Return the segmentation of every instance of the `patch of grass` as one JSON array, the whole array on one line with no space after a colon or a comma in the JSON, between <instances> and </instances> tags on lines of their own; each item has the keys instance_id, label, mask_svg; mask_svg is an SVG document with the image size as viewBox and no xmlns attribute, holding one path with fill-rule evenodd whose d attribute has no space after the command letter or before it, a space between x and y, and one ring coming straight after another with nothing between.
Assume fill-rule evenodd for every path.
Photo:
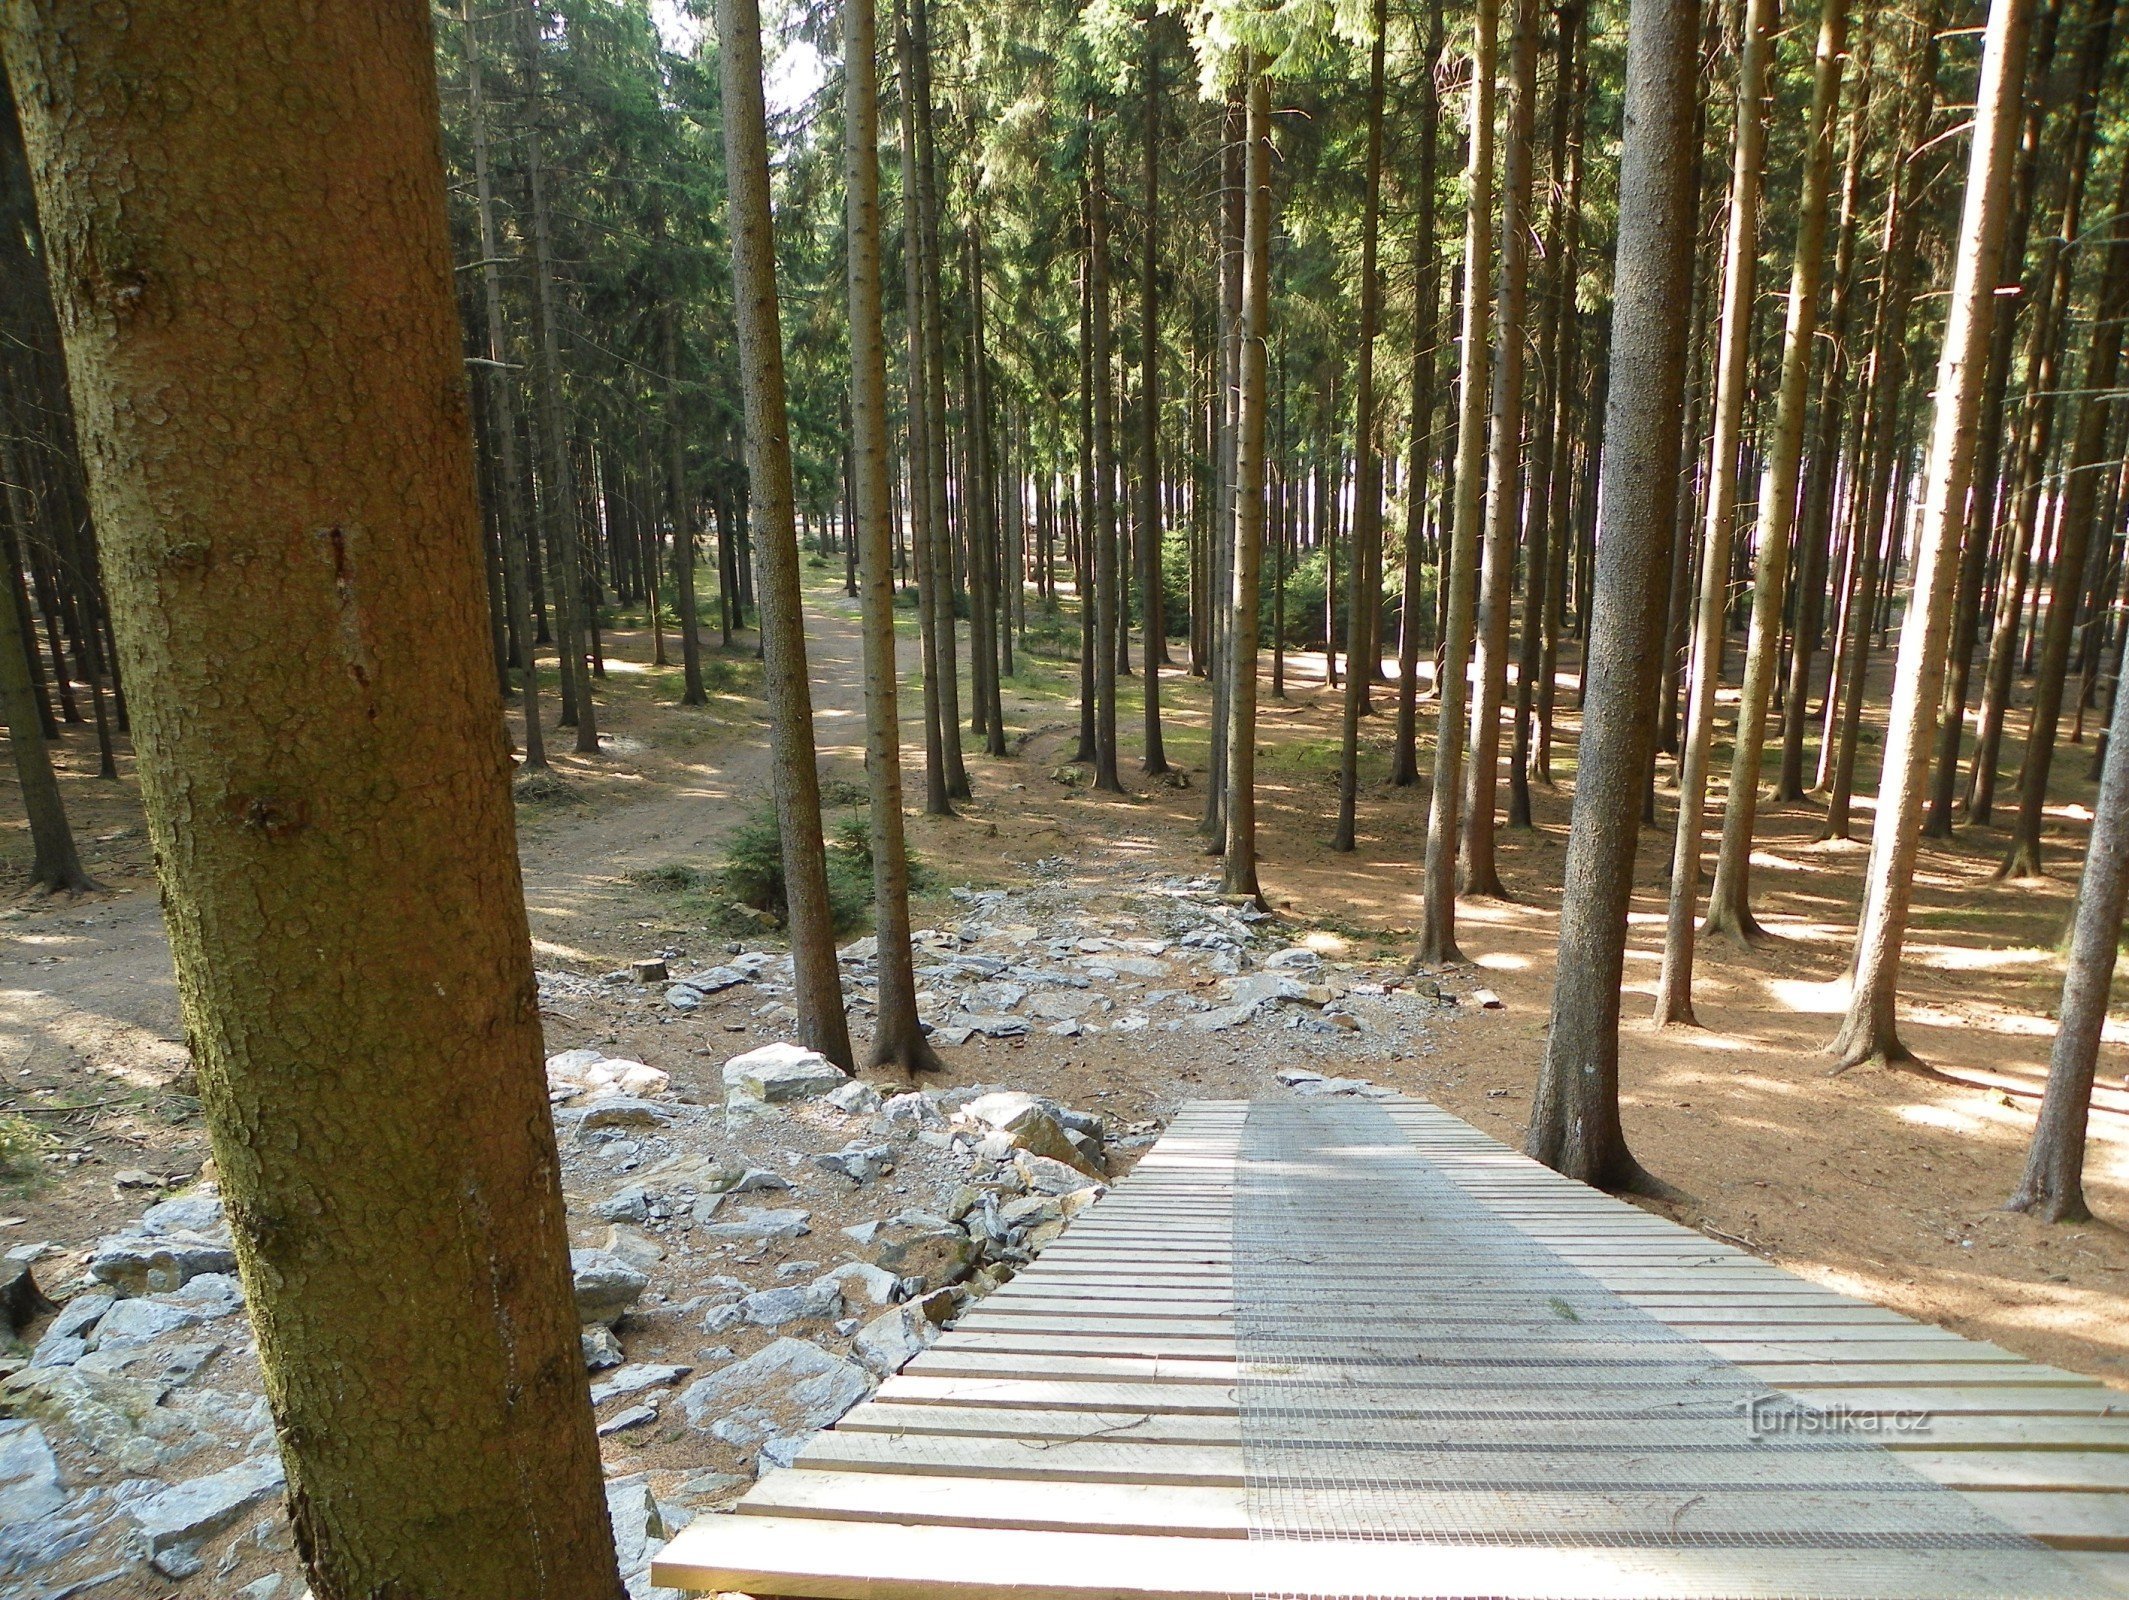
<instances>
[{"instance_id":1,"label":"patch of grass","mask_svg":"<svg viewBox=\"0 0 2129 1600\"><path fill-rule=\"evenodd\" d=\"M9 1113L0 1115L0 1191L19 1193L36 1187L45 1174L41 1157L52 1141L50 1135L24 1116Z\"/></svg>"},{"instance_id":2,"label":"patch of grass","mask_svg":"<svg viewBox=\"0 0 2129 1600\"><path fill-rule=\"evenodd\" d=\"M788 907L779 829L773 805L763 804L732 831L720 860L707 868L677 861L630 872L629 882L675 899L677 913L710 927L734 932L758 930L762 914L786 923ZM824 826L829 897L833 927L841 935L867 923L872 905L872 858L868 820L855 808ZM824 803L855 793L853 804L867 797L859 785L832 782L824 787ZM912 891L927 886L930 877L913 856L909 864Z\"/></svg>"},{"instance_id":3,"label":"patch of grass","mask_svg":"<svg viewBox=\"0 0 2129 1600\"><path fill-rule=\"evenodd\" d=\"M864 808L870 804L870 792L867 785L840 778L822 780L820 787L821 804L824 811L830 807Z\"/></svg>"},{"instance_id":4,"label":"patch of grass","mask_svg":"<svg viewBox=\"0 0 2129 1600\"><path fill-rule=\"evenodd\" d=\"M578 798L575 788L551 770L537 769L520 774L514 781L513 792L517 802L524 804L556 804L572 802Z\"/></svg>"}]
</instances>

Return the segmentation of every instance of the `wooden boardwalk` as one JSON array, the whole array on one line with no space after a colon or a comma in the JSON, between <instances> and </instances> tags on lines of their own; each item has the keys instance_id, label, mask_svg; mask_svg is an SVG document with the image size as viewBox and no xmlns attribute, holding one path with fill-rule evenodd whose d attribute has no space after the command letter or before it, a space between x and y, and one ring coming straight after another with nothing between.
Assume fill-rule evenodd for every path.
<instances>
[{"instance_id":1,"label":"wooden boardwalk","mask_svg":"<svg viewBox=\"0 0 2129 1600\"><path fill-rule=\"evenodd\" d=\"M1924 1495L2053 1549L1958 1558L1959 1581L1937 1586L1928 1547L1860 1557L1812 1542L1813 1495L1758 1491L1798 1532L1729 1543L1385 1535L1289 1537L1252 1524L1253 1473L1234 1300L1234 1210L1246 1103L1194 1102L1132 1172L1017 1278L973 1307L944 1338L803 1451L796 1468L768 1473L730 1514L698 1518L657 1559L654 1581L686 1589L853 1600L1307 1595L1605 1597L2045 1595L2129 1597L2129 1395L1811 1284L1760 1259L1559 1177L1432 1105L1398 1098L1381 1107L1433 1170L1505 1225L1755 1381L1820 1411L1836 1410L1906 1467L1963 1499ZM1589 1472L1620 1435L1608 1423L1563 1416L1553 1456ZM1486 1483L1456 1480L1417 1515L1465 1516ZM1385 1319L1411 1285L1382 1285ZM1491 1451L1483 1436L1453 1448Z\"/></svg>"}]
</instances>

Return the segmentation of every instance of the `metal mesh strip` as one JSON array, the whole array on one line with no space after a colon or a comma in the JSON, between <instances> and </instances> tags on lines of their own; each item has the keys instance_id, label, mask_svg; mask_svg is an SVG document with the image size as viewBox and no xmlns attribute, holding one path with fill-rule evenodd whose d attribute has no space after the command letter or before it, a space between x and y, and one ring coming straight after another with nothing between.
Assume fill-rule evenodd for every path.
<instances>
[{"instance_id":1,"label":"metal mesh strip","mask_svg":"<svg viewBox=\"0 0 2129 1600\"><path fill-rule=\"evenodd\" d=\"M1645 1313L1507 1222L1429 1161L1377 1103L1315 1100L1253 1102L1240 1139L1232 1229L1240 1410L1250 1537L1267 1541L1379 1541L1585 1551L1613 1593L1623 1563L1646 1600L1720 1596L1839 1600L2070 1600L2091 1590L2069 1564L1908 1467L1871 1438L1842 1428ZM1345 1595L1332 1561L1314 1595ZM1688 1552L1733 1552L1736 1560L1713 1568ZM1415 1589L1425 1594L1424 1557L1415 1550Z\"/></svg>"}]
</instances>

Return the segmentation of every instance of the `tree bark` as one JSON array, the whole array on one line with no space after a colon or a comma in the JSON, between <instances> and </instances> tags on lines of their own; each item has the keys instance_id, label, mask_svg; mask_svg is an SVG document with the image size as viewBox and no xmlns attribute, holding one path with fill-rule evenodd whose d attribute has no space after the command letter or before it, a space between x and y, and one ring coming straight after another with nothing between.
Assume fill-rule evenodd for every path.
<instances>
[{"instance_id":1,"label":"tree bark","mask_svg":"<svg viewBox=\"0 0 2129 1600\"><path fill-rule=\"evenodd\" d=\"M828 887L794 508L790 429L776 269L758 0L718 0L717 21L734 312L743 398L748 483L760 565L760 617L771 752L771 781L781 847L799 1039L847 1071L854 1067Z\"/></svg>"},{"instance_id":2,"label":"tree bark","mask_svg":"<svg viewBox=\"0 0 2129 1600\"><path fill-rule=\"evenodd\" d=\"M1089 114L1089 289L1092 321L1091 388L1093 423L1093 566L1095 621L1095 707L1094 788L1122 794L1117 751L1116 695L1120 621L1120 568L1116 497L1111 302L1109 286L1105 138Z\"/></svg>"},{"instance_id":3,"label":"tree bark","mask_svg":"<svg viewBox=\"0 0 2129 1600\"><path fill-rule=\"evenodd\" d=\"M941 1066L927 1041L917 1014L908 895L908 872L902 796L886 401L885 336L881 283L876 20L873 0L844 0L844 155L851 388L852 507L859 546L866 717L866 767L869 791L877 956L876 1027L867 1066L894 1066L911 1075Z\"/></svg>"},{"instance_id":4,"label":"tree bark","mask_svg":"<svg viewBox=\"0 0 2129 1600\"><path fill-rule=\"evenodd\" d=\"M1441 964L1462 959L1455 935L1455 904L1468 664L1473 630L1480 523L1482 519L1490 358L1490 300L1484 288L1489 272L1494 156L1495 65L1499 0L1475 0L1466 190L1461 369L1451 548L1445 553L1446 624L1443 631L1434 771L1423 873L1423 920L1418 960Z\"/></svg>"},{"instance_id":5,"label":"tree bark","mask_svg":"<svg viewBox=\"0 0 2129 1600\"><path fill-rule=\"evenodd\" d=\"M1747 0L1743 20L1721 310L1718 319L1712 441L1686 710L1683 729L1665 944L1655 1009L1658 1026L1696 1025L1691 999L1695 922L1703 858L1703 821L1716 696L1723 663L1728 593L1758 261L1758 211L1765 143L1764 105L1775 8L1773 0Z\"/></svg>"},{"instance_id":6,"label":"tree bark","mask_svg":"<svg viewBox=\"0 0 2129 1600\"><path fill-rule=\"evenodd\" d=\"M1255 760L1260 576L1265 514L1266 381L1271 222L1269 83L1253 52L1243 56L1246 85L1245 172L1246 185L1235 460L1235 514L1228 687L1227 792L1228 827L1223 858L1223 891L1264 903L1257 872L1254 775Z\"/></svg>"},{"instance_id":7,"label":"tree bark","mask_svg":"<svg viewBox=\"0 0 2129 1600\"><path fill-rule=\"evenodd\" d=\"M520 641L519 683L524 730L523 771L547 770L540 709L538 671L532 636L525 553L531 523L522 499L514 387L509 374L507 334L503 311L500 246L495 221L482 64L473 0L462 0L461 13L479 234L484 319L488 364L481 369L496 447L495 501L505 563L505 592L511 627Z\"/></svg>"},{"instance_id":8,"label":"tree bark","mask_svg":"<svg viewBox=\"0 0 2129 1600\"><path fill-rule=\"evenodd\" d=\"M1848 0L1823 0L1815 59L1804 168L1773 433L1759 487L1753 605L1721 844L1705 929L1744 942L1761 933L1749 905L1750 858L1768 713L1777 669L1791 537L1794 526L1824 252L1834 133L1843 70Z\"/></svg>"},{"instance_id":9,"label":"tree bark","mask_svg":"<svg viewBox=\"0 0 2129 1600\"><path fill-rule=\"evenodd\" d=\"M2022 89L2031 0L1992 0L1977 95L1971 161L1959 234L1959 249L1935 391L1935 407L1910 608L1901 633L1863 910L1858 927L1853 995L1834 1050L1840 1070L1868 1062L1891 1063L1914 1059L1899 1039L1895 1012L1900 959L1919 835L1920 811L1941 691L1955 563L1952 539L1969 487L1994 285Z\"/></svg>"},{"instance_id":10,"label":"tree bark","mask_svg":"<svg viewBox=\"0 0 2129 1600\"><path fill-rule=\"evenodd\" d=\"M1407 456L1403 586L1400 613L1399 664L1391 783L1402 788L1418 783L1417 736L1418 664L1422 630L1420 576L1424 554L1428 469L1432 454L1432 428L1440 370L1438 329L1442 260L1436 236L1437 169L1439 138L1439 69L1443 43L1442 0L1428 0L1426 31L1422 47L1417 115L1419 145L1414 178L1414 277L1412 386Z\"/></svg>"},{"instance_id":11,"label":"tree bark","mask_svg":"<svg viewBox=\"0 0 2129 1600\"><path fill-rule=\"evenodd\" d=\"M1168 773L1161 720L1159 670L1165 658L1166 602L1163 579L1159 455L1159 350L1158 245L1160 219L1158 179L1160 142L1161 85L1155 14L1146 19L1144 54L1145 91L1143 140L1144 196L1141 291L1141 442L1140 583L1143 613L1143 771L1151 776Z\"/></svg>"},{"instance_id":12,"label":"tree bark","mask_svg":"<svg viewBox=\"0 0 2129 1600\"><path fill-rule=\"evenodd\" d=\"M1676 310L1689 297L1697 195L1693 157L1698 11L1694 0L1631 0L1628 27L1611 355L1602 466L1605 537L1599 542L1575 804L1571 821L1560 922L1558 972L1545 1051L1524 1148L1526 1153L1572 1178L1611 1189L1650 1186L1625 1142L1618 1106L1620 993L1642 794L1655 729L1648 712L1661 675L1667 562L1676 518L1684 398L1686 325Z\"/></svg>"},{"instance_id":13,"label":"tree bark","mask_svg":"<svg viewBox=\"0 0 2129 1600\"><path fill-rule=\"evenodd\" d=\"M7 9L5 51L24 114L134 715L139 767L186 1023L284 1460L299 1558L319 1595L448 1594L468 1600L620 1600L579 1340L501 724L497 718L427 13L406 7L200 8L142 0L119 18L69 0Z\"/></svg>"},{"instance_id":14,"label":"tree bark","mask_svg":"<svg viewBox=\"0 0 2129 1600\"><path fill-rule=\"evenodd\" d=\"M1332 849L1345 853L1354 849L1357 806L1359 719L1367 711L1371 682L1379 669L1380 653L1373 634L1381 590L1382 470L1375 434L1374 349L1380 316L1381 288L1377 262L1380 221L1387 0L1373 0L1371 63L1367 103L1358 344L1355 360L1355 417L1356 501L1353 548L1348 583L1348 672L1342 706L1339 806Z\"/></svg>"},{"instance_id":15,"label":"tree bark","mask_svg":"<svg viewBox=\"0 0 2129 1600\"><path fill-rule=\"evenodd\" d=\"M2021 781L2020 807L2002 876L2033 877L2042 872L2041 841L2049 779L2075 625L2083 608L2086 579L2112 394L2119 376L2125 307L2129 309L2129 232L2122 227L2123 208L2129 207L2129 160L2123 162L2113 205L2102 226L2111 234L2105 253L2083 369L2077 422L2064 472L2060 534L2044 635L2041 645ZM2088 249L2100 241L2086 238L2080 245Z\"/></svg>"}]
</instances>

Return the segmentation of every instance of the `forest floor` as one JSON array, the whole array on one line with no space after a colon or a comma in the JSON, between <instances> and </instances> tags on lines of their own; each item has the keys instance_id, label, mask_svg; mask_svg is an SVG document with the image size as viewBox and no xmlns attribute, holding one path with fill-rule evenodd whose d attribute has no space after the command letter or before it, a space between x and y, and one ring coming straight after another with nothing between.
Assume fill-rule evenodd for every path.
<instances>
[{"instance_id":1,"label":"forest floor","mask_svg":"<svg viewBox=\"0 0 2129 1600\"><path fill-rule=\"evenodd\" d=\"M1816 844L1817 806L1766 806L1753 870L1768 941L1754 950L1700 942L1697 1028L1656 1031L1646 1022L1660 955L1668 826L1645 836L1631 938L1622 1093L1627 1134L1642 1162L1682 1193L1667 1213L1819 1281L2129 1389L2129 1085L2121 1053L2109 1051L2095 1110L2086 1184L2103 1221L2061 1228L2004 1212L2033 1122L2061 977L2059 954L2090 797L2082 749L2065 748L2045 881L1996 882L2001 832L1976 828L1924 847L1905 973L1904 1038L1937 1072L1828 1072L1866 844ZM180 1184L206 1160L129 754L117 784L96 779L90 734L73 730L60 751L69 810L103 894L10 904L0 912L0 1133L2 1245L49 1239L75 1250L131 1221L149 1196L114 1183L122 1171ZM773 933L736 928L697 888L728 836L768 795L766 732L747 646L710 655L711 705L678 707L679 667L651 667L647 631L609 630L598 756L569 754L567 734L549 736L558 783L520 803L522 856L538 966L588 978L661 951L682 963L775 946ZM1445 975L1445 990L1493 989L1505 1005L1446 1010L1424 1036L1367 1029L1335 1036L1098 1031L973 1040L948 1050L944 1086L996 1081L1104 1108L1119 1125L1156 1121L1188 1097L1253 1092L1289 1063L1370 1079L1428 1098L1517 1144L1543 1044L1570 794L1535 790L1536 829L1500 834L1508 901L1466 900L1458 924L1470 967ZM955 919L954 888L1069 889L1090 928L1148 884L1211 872L1196 832L1206 751L1206 689L1178 672L1160 683L1169 757L1184 781L1139 776L1140 684L1127 679L1120 707L1128 795L1099 795L1068 759L1077 735L1076 676L1054 636L1005 685L1012 754L994 760L967 743L976 798L950 820L911 816L919 926ZM1359 850L1333 853L1338 695L1323 688L1321 655L1289 656L1286 696L1263 702L1259 808L1261 876L1283 936L1364 971L1398 972L1417 928L1426 789L1386 787L1392 691L1366 726ZM714 1087L718 1059L777 1036L778 1008L727 1006L684 1021L591 999L548 1004L549 1049L599 1044ZM862 783L862 682L854 606L818 567L809 603L818 734L830 796L851 797ZM903 726L920 730L912 618L905 616ZM27 834L0 828L0 881L23 882ZM910 804L921 804L921 743L904 746ZM0 816L19 817L11 770L0 784ZM1555 766L1571 782L1572 718Z\"/></svg>"}]
</instances>

